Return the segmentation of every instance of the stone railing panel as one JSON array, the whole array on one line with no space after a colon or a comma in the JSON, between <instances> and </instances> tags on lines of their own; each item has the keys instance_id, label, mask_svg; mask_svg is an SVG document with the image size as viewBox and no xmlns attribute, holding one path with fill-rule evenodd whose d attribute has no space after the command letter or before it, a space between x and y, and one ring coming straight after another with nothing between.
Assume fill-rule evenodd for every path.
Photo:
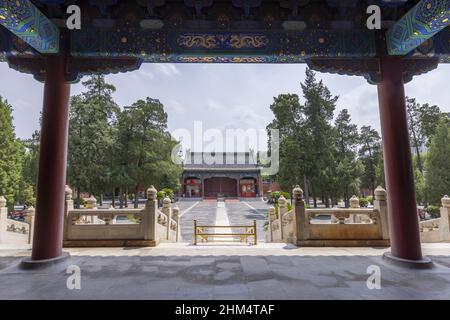
<instances>
[{"instance_id":1,"label":"stone railing panel","mask_svg":"<svg viewBox=\"0 0 450 320\"><path fill-rule=\"evenodd\" d=\"M66 210L64 226L64 246L154 246L163 241L177 241L178 227L178 214L172 217L172 209L166 205L161 212L158 210L156 194L156 189L152 186L147 191L147 201L144 209L98 209L95 198L90 197L90 205L85 209L74 209L70 188L66 188ZM117 219L122 216L126 216L128 218L119 220Z\"/></svg>"},{"instance_id":2,"label":"stone railing panel","mask_svg":"<svg viewBox=\"0 0 450 320\"><path fill-rule=\"evenodd\" d=\"M293 191L293 210L288 212L285 206L285 199L280 197L279 208L280 213L278 219L272 216L274 211L271 207L269 210L269 227L270 236L267 237L275 242L290 242L298 245L315 246L370 246L374 245L389 246L389 234L387 228L387 211L385 190L381 188L377 188L374 208L360 208L358 198L352 197L350 202L351 208L306 209L303 199L303 192L297 185ZM330 216L326 219L320 219L324 216Z\"/></svg>"},{"instance_id":3,"label":"stone railing panel","mask_svg":"<svg viewBox=\"0 0 450 320\"><path fill-rule=\"evenodd\" d=\"M446 195L441 199L440 218L432 219L419 222L419 225L421 242L427 243L432 242L450 242L450 198Z\"/></svg>"},{"instance_id":4,"label":"stone railing panel","mask_svg":"<svg viewBox=\"0 0 450 320\"><path fill-rule=\"evenodd\" d=\"M6 205L6 199L2 196L0 196L0 243L9 244L30 244L32 240L34 224L34 208L30 207L22 211L24 221L19 221L7 218L8 213Z\"/></svg>"}]
</instances>

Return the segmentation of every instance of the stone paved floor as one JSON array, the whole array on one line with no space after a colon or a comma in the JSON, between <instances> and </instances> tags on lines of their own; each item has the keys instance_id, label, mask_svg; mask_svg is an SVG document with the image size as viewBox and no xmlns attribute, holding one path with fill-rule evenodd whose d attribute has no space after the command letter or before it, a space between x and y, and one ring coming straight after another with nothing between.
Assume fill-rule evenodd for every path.
<instances>
[{"instance_id":1,"label":"stone paved floor","mask_svg":"<svg viewBox=\"0 0 450 320\"><path fill-rule=\"evenodd\" d=\"M60 264L44 270L28 271L20 270L17 266L23 257L31 253L26 249L0 249L0 299L450 299L450 244L424 244L424 253L433 259L436 267L430 270L418 270L404 269L387 263L380 256L387 249L365 248L302 248L281 244L263 244L256 246L210 244L197 246L186 244L163 244L155 248L68 248L71 258ZM78 265L81 270L81 290L68 290L66 286L67 276L66 271L67 265ZM381 289L369 290L366 285L367 269L371 265L378 265L381 271Z\"/></svg>"},{"instance_id":2,"label":"stone paved floor","mask_svg":"<svg viewBox=\"0 0 450 320\"><path fill-rule=\"evenodd\" d=\"M257 237L259 242L265 241L265 232L263 228L264 223L267 219L268 205L261 201L253 201L249 202L226 202L226 209L229 217L230 225L253 225L253 220L256 220L257 224ZM242 230L238 230L234 232L237 232Z\"/></svg>"},{"instance_id":3,"label":"stone paved floor","mask_svg":"<svg viewBox=\"0 0 450 320\"><path fill-rule=\"evenodd\" d=\"M195 204L195 202L187 201L179 201L178 205L180 208L181 213L180 223L180 227L181 241L186 242L193 243L193 221L197 220L199 224L206 225L214 225L216 218L216 210L217 204L215 201L199 202L190 210L187 212L185 212L189 207Z\"/></svg>"},{"instance_id":4,"label":"stone paved floor","mask_svg":"<svg viewBox=\"0 0 450 320\"><path fill-rule=\"evenodd\" d=\"M193 241L193 220L196 219L199 224L208 225L217 225L217 201L199 201L193 208L188 209L197 202L187 201L179 201L177 204L180 209L182 215L180 228L182 241L192 243ZM225 208L230 225L252 225L254 219L257 220L257 229L258 241L265 241L265 233L263 228L269 206L263 201L236 202L226 201L225 204ZM240 229L232 229L232 232L237 233L243 231ZM189 210L185 214L185 210Z\"/></svg>"}]
</instances>

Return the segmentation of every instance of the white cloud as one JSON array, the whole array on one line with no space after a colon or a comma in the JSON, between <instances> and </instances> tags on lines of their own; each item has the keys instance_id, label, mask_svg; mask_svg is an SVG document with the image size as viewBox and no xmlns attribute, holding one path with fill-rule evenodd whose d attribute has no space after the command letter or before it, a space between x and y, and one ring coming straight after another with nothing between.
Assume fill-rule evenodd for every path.
<instances>
[{"instance_id":1,"label":"white cloud","mask_svg":"<svg viewBox=\"0 0 450 320\"><path fill-rule=\"evenodd\" d=\"M148 96L159 100L164 104L169 116L168 122L170 131L180 127L192 132L194 120L201 120L206 128L217 128L264 129L273 117L269 107L276 95L283 93L297 93L303 102L300 84L305 78L305 64L280 65L270 64L265 65L243 64L143 64L138 71L108 75L106 80L116 86L117 90L113 97L120 106L130 105L137 100ZM38 126L39 114L42 108L43 84L36 81L30 76L8 68L7 63L0 63L0 95L7 99L13 105L16 130L19 137L28 138ZM368 124L379 129L377 87L369 84L361 77L352 77L319 73L317 77L323 80L333 94L339 96L336 113L343 108L349 109L353 122L360 126ZM437 69L427 74L418 76L405 87L406 95L416 98L419 102L436 104L444 111L450 112L450 94L448 88L450 65L440 65ZM81 83L71 86L72 96L85 90Z\"/></svg>"},{"instance_id":2,"label":"white cloud","mask_svg":"<svg viewBox=\"0 0 450 320\"><path fill-rule=\"evenodd\" d=\"M216 100L209 98L207 98L205 102L208 109L213 110L220 110L222 108L221 104L216 101Z\"/></svg>"},{"instance_id":3,"label":"white cloud","mask_svg":"<svg viewBox=\"0 0 450 320\"><path fill-rule=\"evenodd\" d=\"M165 107L167 107L168 110L167 111L169 114L172 111L178 114L179 115L184 115L185 113L185 109L181 104L181 103L174 99L168 99L166 103L163 103Z\"/></svg>"},{"instance_id":4,"label":"white cloud","mask_svg":"<svg viewBox=\"0 0 450 320\"><path fill-rule=\"evenodd\" d=\"M342 94L337 103L337 109L335 113L335 118L341 109L348 109L348 110L353 122L358 124L358 126L369 125L378 130L380 129L378 105L377 87L363 82L362 84L354 88L350 91Z\"/></svg>"},{"instance_id":5,"label":"white cloud","mask_svg":"<svg viewBox=\"0 0 450 320\"><path fill-rule=\"evenodd\" d=\"M140 69L136 72L136 73L145 78L154 79L155 77L154 73L153 73L146 69L149 69L147 68L142 68Z\"/></svg>"},{"instance_id":6,"label":"white cloud","mask_svg":"<svg viewBox=\"0 0 450 320\"><path fill-rule=\"evenodd\" d=\"M178 69L174 64L168 63L166 64L161 63L157 64L153 64L152 66L153 66L155 70L164 75L169 77L175 75L180 75L180 71Z\"/></svg>"}]
</instances>

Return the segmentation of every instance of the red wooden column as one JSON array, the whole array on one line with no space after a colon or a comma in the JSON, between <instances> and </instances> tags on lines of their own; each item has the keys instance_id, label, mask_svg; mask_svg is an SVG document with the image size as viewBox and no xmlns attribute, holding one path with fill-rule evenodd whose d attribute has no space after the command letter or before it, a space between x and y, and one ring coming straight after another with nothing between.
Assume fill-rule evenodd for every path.
<instances>
[{"instance_id":1,"label":"red wooden column","mask_svg":"<svg viewBox=\"0 0 450 320\"><path fill-rule=\"evenodd\" d=\"M386 182L391 249L391 253L386 256L401 263L407 263L428 264L431 260L422 258L415 192L412 162L407 123L403 75L402 59L398 57L382 57L380 63L382 80L378 86L378 91L384 158L384 166Z\"/></svg>"},{"instance_id":2,"label":"red wooden column","mask_svg":"<svg viewBox=\"0 0 450 320\"><path fill-rule=\"evenodd\" d=\"M65 79L66 58L62 56L48 56L46 63L46 74L44 92L40 149L35 222L31 262L58 258L62 257L62 245L64 210L66 174L67 150L69 118L68 120L69 108L70 85Z\"/></svg>"}]
</instances>

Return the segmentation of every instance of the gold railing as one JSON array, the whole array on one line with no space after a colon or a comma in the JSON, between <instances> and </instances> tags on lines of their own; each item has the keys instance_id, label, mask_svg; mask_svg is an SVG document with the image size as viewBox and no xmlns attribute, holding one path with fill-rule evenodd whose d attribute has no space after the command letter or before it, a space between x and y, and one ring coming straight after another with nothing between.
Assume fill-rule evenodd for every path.
<instances>
[{"instance_id":1,"label":"gold railing","mask_svg":"<svg viewBox=\"0 0 450 320\"><path fill-rule=\"evenodd\" d=\"M253 220L253 225L248 225L226 226L218 226L198 225L196 220L194 220L194 245L197 245L197 240L199 236L202 242L217 242L221 240L210 239L210 237L228 237L235 238L239 236L240 242L247 241L249 237L254 237L254 245L258 244L257 243L257 233L256 220ZM223 228L238 229L236 228L244 229L244 233L209 233L204 230L211 228Z\"/></svg>"}]
</instances>

